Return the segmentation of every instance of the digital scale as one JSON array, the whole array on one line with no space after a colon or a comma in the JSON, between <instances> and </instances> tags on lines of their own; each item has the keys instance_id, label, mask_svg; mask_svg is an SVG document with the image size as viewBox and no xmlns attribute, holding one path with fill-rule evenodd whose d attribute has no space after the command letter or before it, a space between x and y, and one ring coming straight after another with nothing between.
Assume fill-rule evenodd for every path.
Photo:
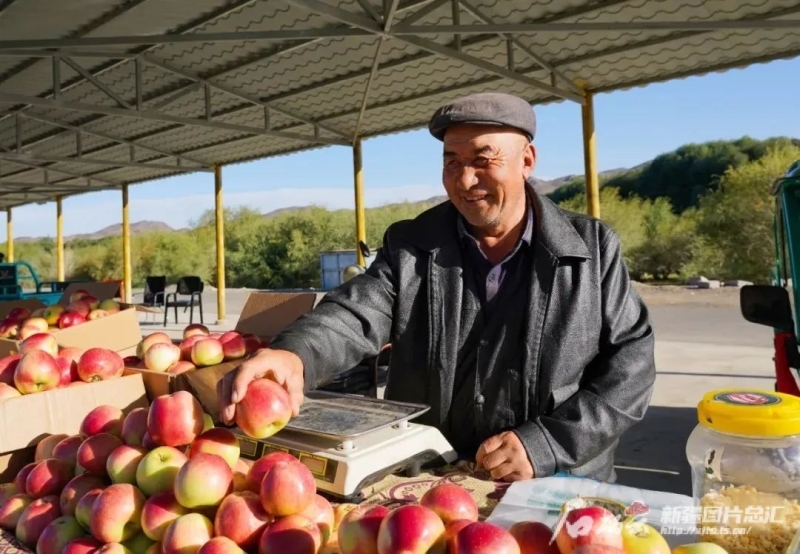
<instances>
[{"instance_id":1,"label":"digital scale","mask_svg":"<svg viewBox=\"0 0 800 554\"><path fill-rule=\"evenodd\" d=\"M232 430L239 438L241 457L256 460L273 451L283 451L292 454L308 467L316 479L318 493L337 502L359 502L363 500L362 490L391 474L414 476L426 465L442 465L455 461L457 454L438 429L408 421L425 413L430 407L425 405L392 401L357 395L316 390L308 392L297 417L293 418L282 431L264 440L257 440L248 437L235 426Z\"/></svg>"}]
</instances>

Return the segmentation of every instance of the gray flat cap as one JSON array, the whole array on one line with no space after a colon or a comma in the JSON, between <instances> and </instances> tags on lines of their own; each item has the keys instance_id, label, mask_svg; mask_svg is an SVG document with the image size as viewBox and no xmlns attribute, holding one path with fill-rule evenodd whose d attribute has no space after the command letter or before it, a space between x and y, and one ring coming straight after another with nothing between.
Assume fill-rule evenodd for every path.
<instances>
[{"instance_id":1,"label":"gray flat cap","mask_svg":"<svg viewBox=\"0 0 800 554\"><path fill-rule=\"evenodd\" d=\"M429 130L432 135L439 140L443 140L447 128L456 124L478 124L508 126L521 130L532 141L535 135L536 127L536 118L532 107L526 100L513 95L502 93L476 93L458 99L440 107L435 111L429 122Z\"/></svg>"}]
</instances>

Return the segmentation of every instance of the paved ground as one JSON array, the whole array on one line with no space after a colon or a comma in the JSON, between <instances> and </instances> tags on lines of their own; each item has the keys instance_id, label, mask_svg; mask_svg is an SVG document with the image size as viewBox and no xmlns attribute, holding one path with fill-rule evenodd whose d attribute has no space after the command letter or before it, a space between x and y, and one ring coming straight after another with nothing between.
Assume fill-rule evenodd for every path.
<instances>
[{"instance_id":1,"label":"paved ground","mask_svg":"<svg viewBox=\"0 0 800 554\"><path fill-rule=\"evenodd\" d=\"M772 365L771 330L744 321L738 310L738 292L734 290L704 290L640 287L641 293L651 310L657 339L656 354L658 376L650 410L644 421L624 436L618 451L617 463L620 483L652 489L691 494L690 470L685 460L685 442L696 423L695 406L705 392L714 388L744 386L772 389L774 376ZM249 291L229 290L226 297L228 317L223 329L233 329ZM212 290L204 295L205 322L216 322L216 292ZM177 335L189 320L189 314L179 311L179 324L175 326L172 314L166 330ZM148 324L142 319L143 332L163 330L163 317L156 316L157 324Z\"/></svg>"}]
</instances>

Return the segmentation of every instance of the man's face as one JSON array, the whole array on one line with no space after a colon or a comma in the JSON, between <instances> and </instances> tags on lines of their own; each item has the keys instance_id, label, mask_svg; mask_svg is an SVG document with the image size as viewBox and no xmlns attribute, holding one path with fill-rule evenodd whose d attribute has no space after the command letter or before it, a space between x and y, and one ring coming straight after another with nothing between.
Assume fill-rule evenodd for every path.
<instances>
[{"instance_id":1,"label":"man's face","mask_svg":"<svg viewBox=\"0 0 800 554\"><path fill-rule=\"evenodd\" d=\"M512 129L480 125L457 125L448 130L444 138L443 167L443 184L450 199L469 224L479 229L489 231L501 227L520 212L524 213L524 182L532 173L535 163L535 150L524 135Z\"/></svg>"}]
</instances>

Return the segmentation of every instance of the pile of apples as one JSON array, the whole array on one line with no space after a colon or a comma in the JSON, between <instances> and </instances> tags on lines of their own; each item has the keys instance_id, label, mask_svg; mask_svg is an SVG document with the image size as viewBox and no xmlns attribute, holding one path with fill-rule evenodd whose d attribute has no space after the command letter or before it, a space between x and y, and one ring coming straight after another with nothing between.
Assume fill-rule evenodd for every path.
<instances>
[{"instance_id":1,"label":"pile of apples","mask_svg":"<svg viewBox=\"0 0 800 554\"><path fill-rule=\"evenodd\" d=\"M125 369L123 358L115 351L98 347L85 350L75 347L59 347L54 336L48 333L37 333L27 337L19 345L19 352L0 358L0 399L42 392L59 388L121 377Z\"/></svg>"},{"instance_id":2,"label":"pile of apples","mask_svg":"<svg viewBox=\"0 0 800 554\"><path fill-rule=\"evenodd\" d=\"M268 341L263 341L253 334L241 334L235 331L220 333L211 333L207 327L201 324L192 324L183 329L183 338L176 343L165 332L155 332L145 336L137 346L136 356L125 357L126 366L140 369L177 374L203 367L213 366L223 362L242 359L259 349L268 346Z\"/></svg>"},{"instance_id":3,"label":"pile of apples","mask_svg":"<svg viewBox=\"0 0 800 554\"><path fill-rule=\"evenodd\" d=\"M53 330L63 329L108 316L119 312L121 308L120 304L114 299L106 299L101 301L84 290L78 290L70 296L69 303L66 307L59 304L49 306L32 311L23 307L19 307L12 309L0 324L0 338L23 340L34 334L49 332Z\"/></svg>"}]
</instances>

